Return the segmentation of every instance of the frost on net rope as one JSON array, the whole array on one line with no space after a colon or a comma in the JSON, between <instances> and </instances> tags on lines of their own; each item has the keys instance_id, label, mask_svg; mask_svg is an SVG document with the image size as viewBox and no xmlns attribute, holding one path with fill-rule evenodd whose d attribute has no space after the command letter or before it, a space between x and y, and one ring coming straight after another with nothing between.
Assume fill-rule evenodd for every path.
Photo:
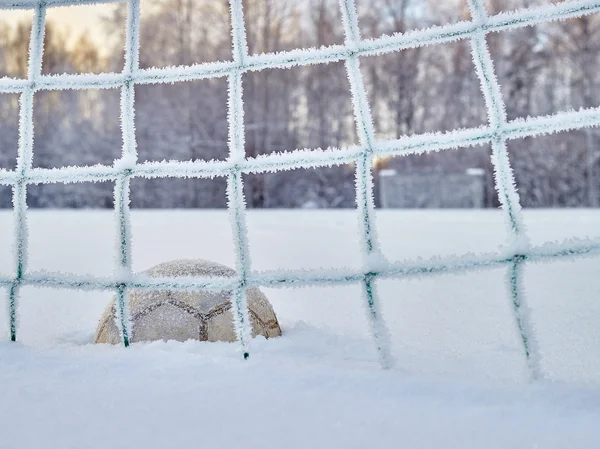
<instances>
[{"instance_id":1,"label":"frost on net rope","mask_svg":"<svg viewBox=\"0 0 600 449\"><path fill-rule=\"evenodd\" d=\"M12 186L15 227L14 257L15 277L0 279L0 284L8 289L11 340L16 340L19 290L25 285L94 290L114 290L117 294L118 317L124 344L129 345L130 328L128 298L128 289L156 289L232 291L236 332L245 357L249 354L249 320L245 290L252 286L289 286L361 284L372 334L383 368L393 365L387 329L378 304L375 282L378 278L401 278L506 266L508 291L532 379L541 378L539 352L526 301L521 287L523 263L600 254L600 241L582 239L534 247L529 244L506 147L506 140L600 125L600 107L508 122L494 67L485 38L488 33L600 12L600 0L579 0L488 16L483 0L468 0L473 20L372 39L361 39L354 0L339 0L345 34L344 45L253 55L248 54L241 0L230 0L233 44L233 61L144 69L139 68L140 0L104 0L103 3L127 1L128 5L124 69L122 73L45 75L41 73L46 11L47 7L101 3L96 0L0 0L0 9L33 9L35 13L29 48L28 79L0 78L0 93L20 93L18 161L15 171L0 170L0 184ZM502 253L473 256L468 255L419 261L390 263L382 257L374 226L373 188L370 167L372 159L379 155L397 156L476 146L491 143L496 188L511 238ZM360 223L363 252L363 271L327 270L252 272L246 230L242 174L329 166L349 163L356 165L356 200ZM129 184L133 177L210 177L227 176L228 209L235 239L237 276L233 278L148 278L132 274ZM488 118L488 126L382 140L376 139L371 113L359 65L361 56L376 55L417 47L450 42L469 38L473 59L484 97ZM242 77L245 72L329 62L341 60L346 64L360 146L346 148L304 149L249 158L245 156ZM27 272L28 241L26 193L28 184L114 181L116 222L118 229L118 258L114 276L109 278L75 276L63 273ZM229 158L225 161L180 161L137 163L133 85L187 81L213 77L228 77ZM121 88L122 157L111 166L65 167L54 169L33 168L33 97L37 90Z\"/></svg>"}]
</instances>

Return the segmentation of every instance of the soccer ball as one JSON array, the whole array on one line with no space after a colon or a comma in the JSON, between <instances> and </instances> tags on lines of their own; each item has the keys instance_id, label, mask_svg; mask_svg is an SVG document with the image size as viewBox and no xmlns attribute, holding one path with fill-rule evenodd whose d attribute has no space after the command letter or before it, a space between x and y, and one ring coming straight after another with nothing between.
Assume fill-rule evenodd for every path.
<instances>
[{"instance_id":1,"label":"soccer ball","mask_svg":"<svg viewBox=\"0 0 600 449\"><path fill-rule=\"evenodd\" d=\"M155 291L133 290L129 293L132 328L131 342L142 341L169 340L185 341L191 339L203 341L224 341L231 342L237 340L234 328L231 299L231 292L194 291ZM142 273L151 277L211 276L218 277L230 277L235 275L235 271L225 266L205 260L178 260L160 264ZM253 337L259 334L267 338L281 336L281 330L275 312L264 294L257 288L246 289ZM117 344L122 341L115 317L116 313L114 298L103 314L96 332L95 343Z\"/></svg>"}]
</instances>

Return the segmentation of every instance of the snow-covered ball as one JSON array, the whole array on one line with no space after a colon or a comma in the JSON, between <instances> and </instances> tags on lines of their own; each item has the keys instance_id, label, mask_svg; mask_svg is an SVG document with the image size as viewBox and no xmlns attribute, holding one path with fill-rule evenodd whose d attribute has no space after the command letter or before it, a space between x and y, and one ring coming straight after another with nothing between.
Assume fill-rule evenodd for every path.
<instances>
[{"instance_id":1,"label":"snow-covered ball","mask_svg":"<svg viewBox=\"0 0 600 449\"><path fill-rule=\"evenodd\" d=\"M156 291L132 290L129 295L132 330L131 341L177 340L182 341L193 339L204 341L236 341L236 334L234 329L231 298L232 292L190 291ZM142 273L151 277L212 276L216 277L230 277L235 275L235 271L225 266L205 260L178 260L160 264ZM258 288L247 288L247 295L253 336L262 335L267 338L281 336L281 330L275 312L264 294ZM114 298L103 314L96 332L95 343L103 343L116 344L122 342L115 318L116 308Z\"/></svg>"}]
</instances>

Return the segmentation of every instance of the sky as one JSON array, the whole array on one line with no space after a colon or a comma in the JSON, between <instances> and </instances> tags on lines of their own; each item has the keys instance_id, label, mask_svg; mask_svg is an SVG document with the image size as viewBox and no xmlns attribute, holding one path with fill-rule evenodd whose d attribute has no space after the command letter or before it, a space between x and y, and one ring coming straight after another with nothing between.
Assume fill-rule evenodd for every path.
<instances>
[{"instance_id":1,"label":"sky","mask_svg":"<svg viewBox=\"0 0 600 449\"><path fill-rule=\"evenodd\" d=\"M114 4L103 4L47 8L47 21L52 22L56 25L63 31L70 30L69 34L71 37L71 42L75 43L79 36L87 32L93 41L100 43L99 48L102 54L102 44L108 37L101 21L102 17L107 15L119 5ZM33 15L33 11L12 11L0 10L0 21L2 22L14 24L24 19L31 19ZM447 3L454 1L461 3L465 0L446 0Z\"/></svg>"},{"instance_id":2,"label":"sky","mask_svg":"<svg viewBox=\"0 0 600 449\"><path fill-rule=\"evenodd\" d=\"M83 33L88 32L91 38L98 42L102 42L107 37L101 23L101 17L111 12L116 6L112 4L98 5L91 5L51 8L47 9L47 22L53 22L62 30L70 30L70 35L74 37L73 41ZM0 20L6 23L16 23L24 19L32 19L33 11L0 11Z\"/></svg>"}]
</instances>

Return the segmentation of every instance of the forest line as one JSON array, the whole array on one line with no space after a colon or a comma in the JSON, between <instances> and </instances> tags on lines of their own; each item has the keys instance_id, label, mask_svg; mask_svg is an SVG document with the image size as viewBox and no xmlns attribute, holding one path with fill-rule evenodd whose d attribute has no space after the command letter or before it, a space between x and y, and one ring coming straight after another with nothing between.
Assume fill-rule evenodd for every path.
<instances>
[{"instance_id":1,"label":"forest line","mask_svg":"<svg viewBox=\"0 0 600 449\"><path fill-rule=\"evenodd\" d=\"M487 118L480 86L471 59L469 41L463 40L454 43L410 49L386 55L361 58L361 68L366 84L377 134L379 139L485 125ZM600 14L487 35L509 119L600 106ZM252 157L277 151L310 148L345 147L358 144L346 71L342 62L284 69L271 69L243 74L247 155ZM212 159L227 158L227 82L222 78L180 83L136 86L136 134L140 161ZM119 91L115 89L80 91L41 91L35 94L34 167L110 164L120 156L122 143L119 119ZM600 130L594 128L508 142L509 150L522 203L525 207L597 207L600 202ZM230 19L226 0L143 0L140 55L140 67L161 67L231 59ZM345 41L337 0L249 0L244 2L250 53L260 53L337 44ZM351 165L244 176L248 207L354 207L354 169ZM108 48L86 36L71 36L49 22L46 30L43 73L93 73L122 71L125 13L122 7L103 20L103 31L113 44ZM466 5L411 0L363 0L358 2L361 33L366 38L470 19ZM133 180L131 198L133 207L226 207L225 178L192 180L182 179ZM496 207L489 147L378 160L373 169L376 181L380 169L394 168L400 175L462 173L469 168L480 168L486 175L486 207ZM113 184L109 183L30 186L28 202L31 207L112 207ZM25 77L30 26L27 20L14 25L0 22L0 76ZM0 93L0 167L14 169L18 135L18 95ZM497 0L488 2L494 12L545 3L541 0ZM11 207L11 189L0 190L0 207Z\"/></svg>"}]
</instances>

